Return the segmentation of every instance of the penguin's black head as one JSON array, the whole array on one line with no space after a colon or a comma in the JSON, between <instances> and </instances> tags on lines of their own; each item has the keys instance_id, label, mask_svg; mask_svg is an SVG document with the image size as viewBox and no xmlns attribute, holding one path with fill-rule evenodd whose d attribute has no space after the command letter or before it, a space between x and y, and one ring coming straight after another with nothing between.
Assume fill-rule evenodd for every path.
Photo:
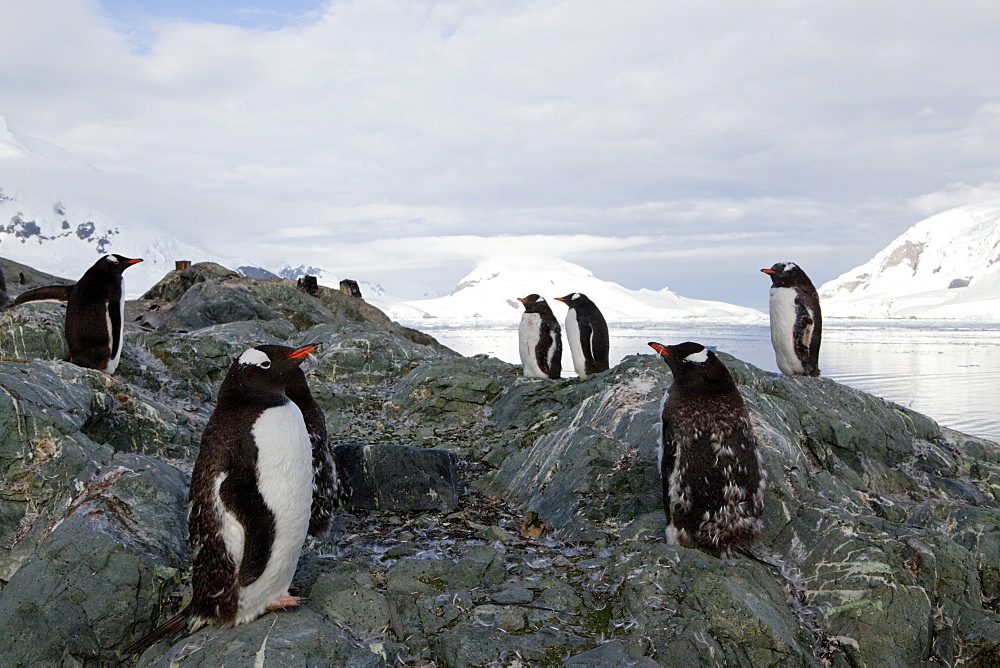
<instances>
[{"instance_id":1,"label":"penguin's black head","mask_svg":"<svg viewBox=\"0 0 1000 668\"><path fill-rule=\"evenodd\" d=\"M534 293L522 298L518 298L518 301L522 303L527 313L551 313L551 309L544 298L537 294Z\"/></svg>"},{"instance_id":2,"label":"penguin's black head","mask_svg":"<svg viewBox=\"0 0 1000 668\"><path fill-rule=\"evenodd\" d=\"M557 300L565 303L569 308L573 308L589 300L585 294L575 292L564 296L554 298Z\"/></svg>"},{"instance_id":3,"label":"penguin's black head","mask_svg":"<svg viewBox=\"0 0 1000 668\"><path fill-rule=\"evenodd\" d=\"M129 258L116 254L112 254L104 256L93 266L105 271L121 275L128 267L141 262L144 260L137 258Z\"/></svg>"},{"instance_id":4,"label":"penguin's black head","mask_svg":"<svg viewBox=\"0 0 1000 668\"><path fill-rule=\"evenodd\" d=\"M651 342L647 344L657 352L670 368L676 386L688 388L700 388L707 391L723 391L733 387L734 383L728 371L712 350L698 343L689 342L668 346L655 342Z\"/></svg>"},{"instance_id":5,"label":"penguin's black head","mask_svg":"<svg viewBox=\"0 0 1000 668\"><path fill-rule=\"evenodd\" d=\"M290 378L301 372L299 366L309 354L316 350L316 345L309 345L298 348L276 345L262 345L245 350L233 363L220 391L220 398L227 392L238 392L254 396L277 395L284 394L286 385Z\"/></svg>"},{"instance_id":6,"label":"penguin's black head","mask_svg":"<svg viewBox=\"0 0 1000 668\"><path fill-rule=\"evenodd\" d=\"M762 272L769 275L772 281L773 287L788 287L796 285L811 285L811 282L803 270L792 262L780 262L775 264L771 268L759 270Z\"/></svg>"}]
</instances>

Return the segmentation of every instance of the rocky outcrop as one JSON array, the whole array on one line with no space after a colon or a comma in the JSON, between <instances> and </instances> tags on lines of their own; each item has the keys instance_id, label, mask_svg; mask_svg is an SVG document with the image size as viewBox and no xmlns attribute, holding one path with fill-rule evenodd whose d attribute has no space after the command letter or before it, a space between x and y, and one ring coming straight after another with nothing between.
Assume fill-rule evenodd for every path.
<instances>
[{"instance_id":1,"label":"rocky outcrop","mask_svg":"<svg viewBox=\"0 0 1000 668\"><path fill-rule=\"evenodd\" d=\"M939 428L930 418L825 379L778 377L723 355L750 409L769 477L760 560L723 561L666 543L655 452L659 401L672 379L655 355L630 357L606 373L559 382L525 379L516 367L484 356L461 358L427 337L393 324L362 301L321 286L314 298L283 279L256 281L194 264L128 307L139 315L155 304L161 326L150 332L131 324L118 377L64 363L52 334L61 317L57 306L38 304L0 313L0 342L22 341L0 368L0 618L15 632L0 640L0 655L11 664L100 663L177 610L184 602L189 574L183 526L187 477L219 383L235 354L260 343L323 343L306 372L333 439L355 453L367 453L388 490L430 460L458 478L461 496L423 512L386 496L374 509L341 507L329 538L307 544L295 580L307 603L231 630L208 629L154 646L139 661L140 665L273 663L295 665L616 665L994 665L1000 658L1000 449L996 444Z\"/></svg>"}]
</instances>

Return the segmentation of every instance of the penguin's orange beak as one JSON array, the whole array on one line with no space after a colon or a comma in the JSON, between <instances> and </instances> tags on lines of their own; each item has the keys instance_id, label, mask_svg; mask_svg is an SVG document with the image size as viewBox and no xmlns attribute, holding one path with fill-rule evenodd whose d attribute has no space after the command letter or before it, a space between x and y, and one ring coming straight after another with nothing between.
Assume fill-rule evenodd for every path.
<instances>
[{"instance_id":1,"label":"penguin's orange beak","mask_svg":"<svg viewBox=\"0 0 1000 668\"><path fill-rule=\"evenodd\" d=\"M526 303L526 298L517 298L518 301L522 303Z\"/></svg>"},{"instance_id":2,"label":"penguin's orange beak","mask_svg":"<svg viewBox=\"0 0 1000 668\"><path fill-rule=\"evenodd\" d=\"M133 259L127 259L124 264L131 265L136 264L144 261L140 258L135 258Z\"/></svg>"},{"instance_id":3,"label":"penguin's orange beak","mask_svg":"<svg viewBox=\"0 0 1000 668\"><path fill-rule=\"evenodd\" d=\"M565 298L557 297L553 298L558 301L563 302L565 301Z\"/></svg>"},{"instance_id":4,"label":"penguin's orange beak","mask_svg":"<svg viewBox=\"0 0 1000 668\"><path fill-rule=\"evenodd\" d=\"M669 355L669 352L666 346L656 342L649 342L648 345L658 353L662 355Z\"/></svg>"},{"instance_id":5,"label":"penguin's orange beak","mask_svg":"<svg viewBox=\"0 0 1000 668\"><path fill-rule=\"evenodd\" d=\"M296 359L303 358L314 352L317 348L317 345L311 344L297 349L288 354L287 359Z\"/></svg>"},{"instance_id":6,"label":"penguin's orange beak","mask_svg":"<svg viewBox=\"0 0 1000 668\"><path fill-rule=\"evenodd\" d=\"M763 273L767 274L771 274L778 273L774 271L776 270L770 269L761 269L760 271Z\"/></svg>"}]
</instances>

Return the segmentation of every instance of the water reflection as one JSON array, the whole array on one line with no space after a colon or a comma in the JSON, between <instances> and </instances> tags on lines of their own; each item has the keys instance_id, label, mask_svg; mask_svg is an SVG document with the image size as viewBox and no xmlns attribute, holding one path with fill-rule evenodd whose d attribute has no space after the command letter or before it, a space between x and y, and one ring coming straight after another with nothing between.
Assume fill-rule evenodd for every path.
<instances>
[{"instance_id":1,"label":"water reflection","mask_svg":"<svg viewBox=\"0 0 1000 668\"><path fill-rule=\"evenodd\" d=\"M825 322L820 361L823 375L929 415L943 425L1000 442L1000 324L971 325L942 322L836 320ZM611 327L611 361L613 365L629 354L652 354L646 343L652 340L668 344L691 340L715 347L770 372L777 372L767 324L731 325L693 321L673 323L646 323ZM421 327L444 344L465 355L484 353L512 363L519 363L516 327L427 328L427 322L410 325ZM568 352L564 354L564 375L572 375Z\"/></svg>"}]
</instances>

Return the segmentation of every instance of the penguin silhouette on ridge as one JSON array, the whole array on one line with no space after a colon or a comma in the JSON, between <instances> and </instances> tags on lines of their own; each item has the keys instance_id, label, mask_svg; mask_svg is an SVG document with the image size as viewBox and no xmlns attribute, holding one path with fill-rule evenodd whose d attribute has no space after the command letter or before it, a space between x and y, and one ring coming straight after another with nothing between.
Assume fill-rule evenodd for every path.
<instances>
[{"instance_id":1,"label":"penguin silhouette on ridge","mask_svg":"<svg viewBox=\"0 0 1000 668\"><path fill-rule=\"evenodd\" d=\"M228 627L251 622L268 610L297 606L300 600L288 592L309 527L313 500L312 444L301 409L286 395L287 384L307 355L316 349L311 345L295 349L286 346L264 345L245 350L233 363L220 388L217 405L206 426L192 476L189 498L189 539L193 561L191 602L179 613L124 650L132 655L187 628L193 631L206 624Z\"/></svg>"},{"instance_id":2,"label":"penguin silhouette on ridge","mask_svg":"<svg viewBox=\"0 0 1000 668\"><path fill-rule=\"evenodd\" d=\"M762 527L761 517L766 477L746 406L729 372L714 352L697 343L687 342L671 346L650 341L650 345L672 369L673 381L662 402L659 453L664 509L668 523L667 538L670 543L701 550L715 557L726 557L733 551L741 551L760 540Z\"/></svg>"},{"instance_id":3,"label":"penguin silhouette on ridge","mask_svg":"<svg viewBox=\"0 0 1000 668\"><path fill-rule=\"evenodd\" d=\"M778 262L768 269L760 269L772 279L769 303L771 338L779 370L786 375L820 376L818 360L822 333L822 318L818 293L810 280L803 270L793 262Z\"/></svg>"},{"instance_id":4,"label":"penguin silhouette on ridge","mask_svg":"<svg viewBox=\"0 0 1000 668\"><path fill-rule=\"evenodd\" d=\"M561 328L545 299L537 294L531 294L523 298L517 298L525 307L519 327L519 350L524 372L525 377L556 379L561 378L562 364L562 351Z\"/></svg>"},{"instance_id":5,"label":"penguin silhouette on ridge","mask_svg":"<svg viewBox=\"0 0 1000 668\"><path fill-rule=\"evenodd\" d=\"M575 371L581 379L609 369L609 333L605 318L594 302L582 293L571 293L563 297L554 298L564 303L569 307L565 322L567 338Z\"/></svg>"}]
</instances>

